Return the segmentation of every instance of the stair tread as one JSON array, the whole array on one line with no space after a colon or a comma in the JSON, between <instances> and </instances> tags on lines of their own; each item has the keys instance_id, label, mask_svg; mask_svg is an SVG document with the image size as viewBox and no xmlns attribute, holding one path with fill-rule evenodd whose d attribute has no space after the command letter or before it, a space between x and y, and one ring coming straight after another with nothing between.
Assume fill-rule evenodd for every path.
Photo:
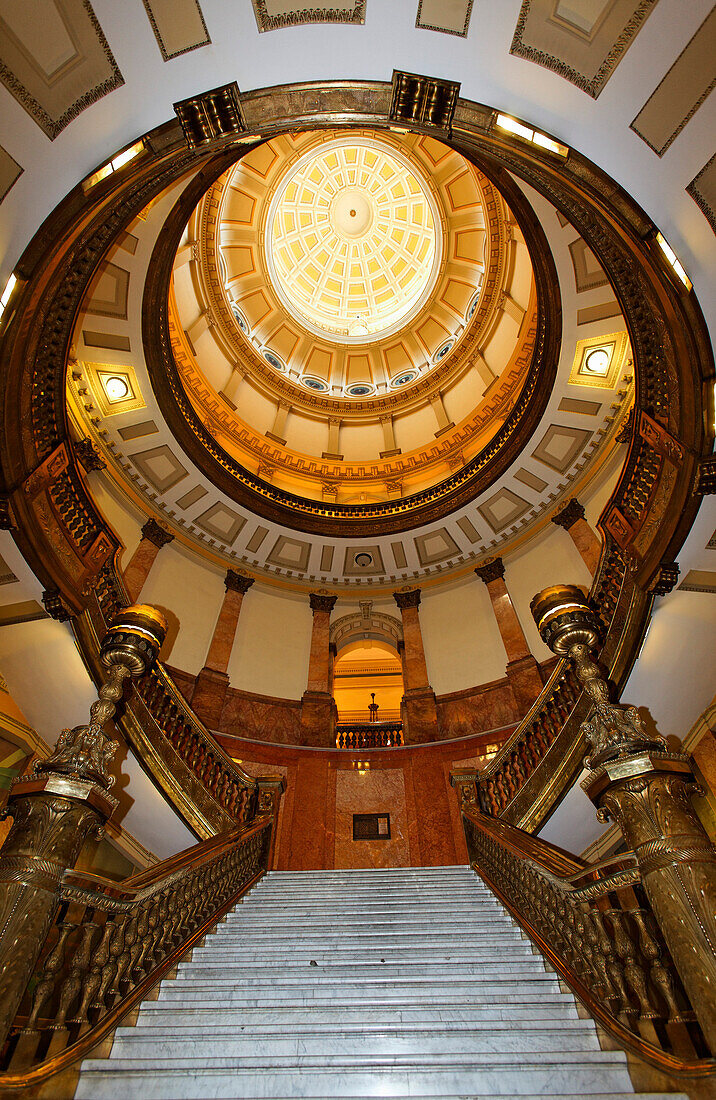
<instances>
[{"instance_id":1,"label":"stair tread","mask_svg":"<svg viewBox=\"0 0 716 1100\"><path fill-rule=\"evenodd\" d=\"M579 1018L576 1003L499 902L468 866L411 868L268 873L180 965L175 978L161 982L157 999L142 1004L135 1026L117 1028L110 1058L84 1060L76 1100L207 1100L322 1100L383 1095L468 1100L580 1096L616 1100L633 1097L624 1052L601 1050L593 1021ZM641 1100L662 1100L655 1094L641 1094ZM668 1100L687 1100L673 1093Z\"/></svg>"}]
</instances>

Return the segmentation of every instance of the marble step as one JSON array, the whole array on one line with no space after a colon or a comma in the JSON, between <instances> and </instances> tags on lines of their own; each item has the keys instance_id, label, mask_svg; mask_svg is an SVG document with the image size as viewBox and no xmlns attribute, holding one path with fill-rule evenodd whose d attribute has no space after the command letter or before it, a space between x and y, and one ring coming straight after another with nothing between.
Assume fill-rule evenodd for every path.
<instances>
[{"instance_id":1,"label":"marble step","mask_svg":"<svg viewBox=\"0 0 716 1100\"><path fill-rule=\"evenodd\" d=\"M347 881L363 877L373 881L383 878L394 878L409 877L425 879L433 878L444 879L456 875L472 874L470 866L463 864L457 865L384 868L373 868L300 870L269 870L261 881L272 881L293 882L303 880L318 881L324 879Z\"/></svg>"},{"instance_id":2,"label":"marble step","mask_svg":"<svg viewBox=\"0 0 716 1100\"><path fill-rule=\"evenodd\" d=\"M366 945L337 944L332 948L318 942L315 948L302 943L291 952L293 962L307 964L314 960L320 966L334 966L341 961L345 964L353 963L358 966L376 966L386 963L423 963L427 957L434 963L454 963L459 959L477 963L501 958L507 960L514 958L534 957L531 944L523 939L506 945L493 940L469 948L453 942L451 949L448 943L439 948L432 944L406 946L402 947ZM230 963L239 963L247 958L268 963L273 960L282 961L286 958L286 948L272 946L268 941L259 946L249 935L242 939L232 939L226 943L195 947L190 957L195 963L211 958Z\"/></svg>"},{"instance_id":3,"label":"marble step","mask_svg":"<svg viewBox=\"0 0 716 1100\"><path fill-rule=\"evenodd\" d=\"M322 967L296 963L289 958L280 966L256 965L244 960L240 963L231 963L212 958L203 962L189 962L181 964L176 981L188 981L194 978L208 980L221 980L222 984L228 980L259 982L263 984L274 981L288 982L294 979L314 983L329 982L339 984L356 979L356 966L330 965ZM394 966L387 963L365 969L365 975L369 980L374 977L379 980L419 978L423 982L433 981L448 986L452 978L485 977L502 978L505 974L505 965L503 961L472 963L459 961L439 964L417 960L412 967L414 975L408 972L407 965ZM509 978L513 980L537 973L544 974L544 964L536 955L510 962Z\"/></svg>"},{"instance_id":4,"label":"marble step","mask_svg":"<svg viewBox=\"0 0 716 1100\"><path fill-rule=\"evenodd\" d=\"M426 929L432 926L458 923L463 927L473 925L479 928L514 929L518 927L504 912L479 908L459 910L445 906L437 906L424 910L413 906L397 909L362 907L344 913L307 907L294 911L289 908L280 909L267 913L248 908L230 920L217 926L217 933L264 927L279 932L293 926L317 926L327 930L339 928L358 927L363 929L388 925L413 931L422 927Z\"/></svg>"},{"instance_id":5,"label":"marble step","mask_svg":"<svg viewBox=\"0 0 716 1100\"><path fill-rule=\"evenodd\" d=\"M395 921L384 919L380 916L366 915L366 919L342 922L338 926L335 921L313 919L309 917L287 921L262 920L259 914L248 916L238 924L233 923L232 927L247 931L271 930L275 928L277 932L290 930L294 932L304 928L308 931L315 930L325 927L326 932L347 931L365 932L371 929L382 930L394 929L405 934L417 931L428 931L431 927L447 931L453 929L457 935L470 930L510 929L515 927L509 920L497 915L492 918L483 918L472 913L461 913L457 912L434 917L427 921L417 912L412 918L403 918L398 926Z\"/></svg>"},{"instance_id":6,"label":"marble step","mask_svg":"<svg viewBox=\"0 0 716 1100\"><path fill-rule=\"evenodd\" d=\"M86 1060L75 1096L76 1100L126 1100L127 1096L151 1100L187 1100L293 1097L311 1095L330 1097L387 1095L420 1096L475 1095L494 1096L584 1096L625 1094L634 1097L622 1052L541 1052L533 1061L510 1054L400 1056L347 1058L339 1055L317 1058L309 1056L248 1057L239 1063L232 1057L215 1058L209 1067L204 1058L148 1058L141 1061L117 1057L109 1071L105 1060Z\"/></svg>"},{"instance_id":7,"label":"marble step","mask_svg":"<svg viewBox=\"0 0 716 1100\"><path fill-rule=\"evenodd\" d=\"M162 987L158 998L167 1001L181 999L187 1002L197 995L200 1000L213 993L215 1003L265 1003L269 996L283 1004L286 998L301 997L305 1003L330 1002L336 999L369 998L371 1004L383 994L400 994L404 1000L409 994L417 1003L439 997L445 990L440 983L427 983L418 976L411 978L389 979L384 976L360 978L340 983L333 980L309 984L303 976L283 981L260 982L260 990L255 981L239 983L232 979L192 980L177 980ZM470 995L478 1004L487 1000L493 1002L498 996L508 1000L524 1001L525 985L533 986L532 992L559 992L559 984L547 975L527 975L518 981L504 981L484 979L458 980L450 984L450 995Z\"/></svg>"},{"instance_id":8,"label":"marble step","mask_svg":"<svg viewBox=\"0 0 716 1100\"><path fill-rule=\"evenodd\" d=\"M376 1029L326 1028L316 1034L309 1026L289 1035L280 1029L241 1029L239 1017L233 1029L208 1028L203 1032L143 1027L117 1029L112 1051L117 1058L204 1058L207 1064L212 1064L215 1058L275 1057L318 1058L339 1054L343 1057L431 1055L443 1057L450 1054L463 1054L468 1049L471 1056L518 1054L528 1060L543 1053L600 1051L595 1029L573 1021L573 1029L550 1026L515 1029L510 1023L499 1026L493 1023L481 1029L477 1027Z\"/></svg>"},{"instance_id":9,"label":"marble step","mask_svg":"<svg viewBox=\"0 0 716 1100\"><path fill-rule=\"evenodd\" d=\"M526 942L521 932L514 925L503 928L487 928L483 930L462 930L458 939L452 928L427 928L410 932L396 928L385 927L379 932L372 933L369 926L363 925L359 931L348 932L334 927L330 929L330 935L318 929L302 935L299 942L289 927L282 928L280 934L269 930L249 931L236 930L223 936L215 933L217 944L229 943L262 945L271 944L284 951L291 950L299 943L309 946L321 945L328 950L349 945L353 948L392 946L396 948L415 946L420 951L426 946L463 945L467 948L493 944L497 940L514 944L520 944Z\"/></svg>"},{"instance_id":10,"label":"marble step","mask_svg":"<svg viewBox=\"0 0 716 1100\"><path fill-rule=\"evenodd\" d=\"M239 1013L242 1027L273 1025L294 1028L310 1024L314 1029L327 1025L335 1030L337 1018L340 1012L340 1027L366 1024L366 1010L364 1004L334 1003L325 1008L310 1006L292 1007L271 1005L261 1008L248 1008L241 1006L231 1009L216 1006L215 1002L189 1005L175 1004L170 1007L160 1000L143 1003L139 1014L137 1026L215 1027L234 1026ZM562 1002L521 1004L455 1005L449 1002L427 1004L418 1009L412 1004L397 1002L391 1005L370 1005L369 1024L375 1027L391 1027L402 1024L414 1027L441 1024L481 1024L497 1021L513 1024L525 1022L571 1021L579 1019L573 998L565 997Z\"/></svg>"},{"instance_id":11,"label":"marble step","mask_svg":"<svg viewBox=\"0 0 716 1100\"><path fill-rule=\"evenodd\" d=\"M367 892L363 898L351 892L348 896L332 899L324 904L319 905L316 899L300 896L269 898L249 898L238 906L235 912L237 916L248 909L255 908L268 912L286 908L309 908L313 910L319 908L340 912L352 909L364 909L366 903L376 909L386 907L404 909L416 903L415 891L398 895L392 892L378 896ZM490 911L504 911L495 898L484 898L480 895L470 894L463 897L446 897L443 891L435 891L434 895L417 899L422 908L431 909L437 907L454 908L458 902L463 901L480 909L486 909Z\"/></svg>"},{"instance_id":12,"label":"marble step","mask_svg":"<svg viewBox=\"0 0 716 1100\"><path fill-rule=\"evenodd\" d=\"M538 1009L545 1006L576 1004L570 995L562 992L556 983L550 987L536 985L530 989L510 987L503 991L493 984L488 990L473 986L456 991L453 987L446 991L429 987L422 989L411 987L404 989L395 983L385 983L385 988L372 987L370 991L370 1011L410 1006L421 1012L443 1005L453 1008L513 1007ZM283 992L279 1001L273 990L223 991L220 1004L222 1009L232 1011L238 1006L242 1011L254 1009L263 1011L280 1007L314 1011L318 1008L334 1008L337 1013L345 1007L360 1007L365 1015L366 989L348 990L343 986L340 993L325 987L314 991L316 995L307 994L304 987L296 986ZM178 991L173 989L174 982L164 982L160 990L158 1000L152 1003L164 1008L185 1007L189 1012L194 1008L217 1007L217 999L212 987L188 986L184 982Z\"/></svg>"}]
</instances>

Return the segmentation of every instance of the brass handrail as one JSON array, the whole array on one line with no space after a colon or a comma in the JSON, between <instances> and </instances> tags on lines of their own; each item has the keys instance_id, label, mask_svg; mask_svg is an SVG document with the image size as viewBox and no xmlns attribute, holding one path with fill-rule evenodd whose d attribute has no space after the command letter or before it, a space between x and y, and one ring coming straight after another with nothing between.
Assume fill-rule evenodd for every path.
<instances>
[{"instance_id":1,"label":"brass handrail","mask_svg":"<svg viewBox=\"0 0 716 1100\"><path fill-rule=\"evenodd\" d=\"M620 1043L668 1075L703 1078L716 1073L716 1059L706 1056L709 1050L647 902L639 887L640 875L633 852L590 865L504 822L463 804L462 811L470 863L589 1012Z\"/></svg>"},{"instance_id":2,"label":"brass handrail","mask_svg":"<svg viewBox=\"0 0 716 1100\"><path fill-rule=\"evenodd\" d=\"M256 813L261 799L261 780L251 777L228 755L193 711L164 668L159 663L130 691L124 712L117 721L127 741L138 755L160 788L199 840L225 832L238 823L248 824ZM98 682L102 673L98 660L99 640L113 616L128 602L121 577L112 563L102 569L86 611L72 621L75 635L93 678Z\"/></svg>"},{"instance_id":3,"label":"brass handrail","mask_svg":"<svg viewBox=\"0 0 716 1100\"><path fill-rule=\"evenodd\" d=\"M479 780L480 803L484 812L505 818L509 823L529 831L536 831L545 821L581 769L587 746L579 730L590 706L568 661L560 660L532 706L512 734L481 772ZM601 656L611 678L620 685L630 671L635 639L640 636L651 599L635 584L624 553L607 537L592 589L592 602L599 610L607 642Z\"/></svg>"},{"instance_id":4,"label":"brass handrail","mask_svg":"<svg viewBox=\"0 0 716 1100\"><path fill-rule=\"evenodd\" d=\"M150 991L267 870L274 818L266 813L250 824L211 838L119 883L88 873L66 872L61 884L62 901L12 1031L4 1056L7 1071L0 1074L0 1091L14 1091L40 1084L84 1059Z\"/></svg>"}]
</instances>

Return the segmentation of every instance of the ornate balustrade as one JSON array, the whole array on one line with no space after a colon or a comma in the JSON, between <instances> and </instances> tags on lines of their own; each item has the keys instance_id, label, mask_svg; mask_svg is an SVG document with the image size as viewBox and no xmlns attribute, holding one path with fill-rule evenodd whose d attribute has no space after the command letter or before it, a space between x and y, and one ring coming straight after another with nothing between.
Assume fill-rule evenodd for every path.
<instances>
[{"instance_id":1,"label":"ornate balustrade","mask_svg":"<svg viewBox=\"0 0 716 1100\"><path fill-rule=\"evenodd\" d=\"M163 667L156 665L134 685L119 723L128 741L197 837L205 838L233 827L237 823L248 824L260 810L270 805L273 781L252 778L226 754L192 710ZM86 612L74 620L75 633L96 679L101 674L97 660L99 641L112 618L128 601L121 581L111 564L106 564L100 572L94 594Z\"/></svg>"},{"instance_id":2,"label":"ornate balustrade","mask_svg":"<svg viewBox=\"0 0 716 1100\"><path fill-rule=\"evenodd\" d=\"M667 1073L699 1077L716 1074L716 1066L647 899L640 885L641 876L635 855L630 852L591 866L463 802L463 818L470 862L595 1019L607 1029L619 1043Z\"/></svg>"},{"instance_id":3,"label":"ornate balustrade","mask_svg":"<svg viewBox=\"0 0 716 1100\"><path fill-rule=\"evenodd\" d=\"M66 870L59 887L60 903L2 1053L1 1094L38 1085L86 1057L177 963L187 950L200 940L268 868L274 820L270 813L258 816L249 827L239 826L219 837L214 837L119 884L93 875Z\"/></svg>"},{"instance_id":4,"label":"ornate balustrade","mask_svg":"<svg viewBox=\"0 0 716 1100\"><path fill-rule=\"evenodd\" d=\"M365 749L399 747L403 745L403 729L402 722L386 723L339 724L336 728L336 747L342 749L361 750Z\"/></svg>"}]
</instances>

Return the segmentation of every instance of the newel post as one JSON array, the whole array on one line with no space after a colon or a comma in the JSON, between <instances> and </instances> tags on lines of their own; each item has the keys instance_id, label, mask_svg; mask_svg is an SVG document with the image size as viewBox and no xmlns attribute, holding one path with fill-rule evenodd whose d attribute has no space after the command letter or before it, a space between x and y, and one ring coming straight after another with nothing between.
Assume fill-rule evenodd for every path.
<instances>
[{"instance_id":1,"label":"newel post","mask_svg":"<svg viewBox=\"0 0 716 1100\"><path fill-rule=\"evenodd\" d=\"M149 606L132 606L123 610L113 621L103 641L99 655L108 672L97 701L91 706L89 724L63 730L50 757L35 764L33 777L15 780L3 816L11 816L14 821L0 853L0 1048L5 1041L60 903L63 874L74 866L87 837L102 838L104 825L119 804L110 791L115 781L107 770L119 745L104 733L104 725L114 714L127 679L141 676L154 662L166 632L166 622L160 613Z\"/></svg>"},{"instance_id":2,"label":"newel post","mask_svg":"<svg viewBox=\"0 0 716 1100\"><path fill-rule=\"evenodd\" d=\"M581 785L596 807L600 821L614 820L637 859L644 889L711 1051L716 1051L716 853L691 804L691 796L699 791L689 755L667 751L664 737L648 734L635 707L613 704L609 699L609 688L591 654L598 641L597 619L579 588L558 584L537 594L530 605L542 638L555 654L572 659L579 680L595 707L580 729L591 745L591 754L584 760L589 773Z\"/></svg>"}]
</instances>

